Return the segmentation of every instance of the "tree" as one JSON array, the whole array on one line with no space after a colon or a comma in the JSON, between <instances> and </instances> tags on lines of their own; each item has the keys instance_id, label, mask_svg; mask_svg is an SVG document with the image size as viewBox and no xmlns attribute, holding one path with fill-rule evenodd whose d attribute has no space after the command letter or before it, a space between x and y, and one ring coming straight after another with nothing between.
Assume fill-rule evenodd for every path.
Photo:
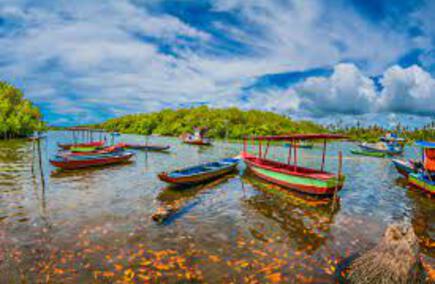
<instances>
[{"instance_id":1,"label":"tree","mask_svg":"<svg viewBox=\"0 0 435 284\"><path fill-rule=\"evenodd\" d=\"M4 139L28 136L34 131L41 130L43 127L42 117L39 109L32 104L29 100L25 99L23 94L20 90L5 82L0 82L0 138Z\"/></svg>"}]
</instances>

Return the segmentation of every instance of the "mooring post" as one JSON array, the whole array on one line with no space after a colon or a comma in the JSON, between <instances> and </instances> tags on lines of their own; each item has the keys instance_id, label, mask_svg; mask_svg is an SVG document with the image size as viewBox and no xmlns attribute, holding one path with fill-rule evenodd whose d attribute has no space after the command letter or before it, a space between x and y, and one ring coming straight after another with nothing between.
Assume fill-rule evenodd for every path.
<instances>
[{"instance_id":1,"label":"mooring post","mask_svg":"<svg viewBox=\"0 0 435 284\"><path fill-rule=\"evenodd\" d=\"M41 180L42 186L44 190L45 187L45 182L43 169L42 158L41 150L40 139L37 139L38 156L40 170Z\"/></svg>"}]
</instances>

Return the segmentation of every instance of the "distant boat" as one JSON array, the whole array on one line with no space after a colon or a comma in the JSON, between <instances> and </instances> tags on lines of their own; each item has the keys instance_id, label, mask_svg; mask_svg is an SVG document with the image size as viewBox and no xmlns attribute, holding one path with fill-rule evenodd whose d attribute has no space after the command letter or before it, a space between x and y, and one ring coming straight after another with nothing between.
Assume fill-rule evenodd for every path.
<instances>
[{"instance_id":1,"label":"distant boat","mask_svg":"<svg viewBox=\"0 0 435 284\"><path fill-rule=\"evenodd\" d=\"M59 147L65 150L69 150L72 147L80 148L83 147L100 147L104 146L105 142L106 141L97 141L93 142L85 143L67 144L64 144L58 143L58 147Z\"/></svg>"},{"instance_id":2,"label":"distant boat","mask_svg":"<svg viewBox=\"0 0 435 284\"><path fill-rule=\"evenodd\" d=\"M389 145L389 144L382 142L378 142L380 143L373 144L365 143L358 145L363 151L370 152L382 153L390 155L399 155L403 153L403 147L398 144L393 144Z\"/></svg>"},{"instance_id":3,"label":"distant boat","mask_svg":"<svg viewBox=\"0 0 435 284\"><path fill-rule=\"evenodd\" d=\"M350 152L355 155L360 155L373 157L377 157L382 158L386 156L386 153L372 151L360 150L356 150L354 149L350 151Z\"/></svg>"},{"instance_id":4,"label":"distant boat","mask_svg":"<svg viewBox=\"0 0 435 284\"><path fill-rule=\"evenodd\" d=\"M170 146L168 145L157 145L143 144L125 143L120 144L125 148L130 149L140 150L149 151L166 151L170 149Z\"/></svg>"},{"instance_id":5,"label":"distant boat","mask_svg":"<svg viewBox=\"0 0 435 284\"><path fill-rule=\"evenodd\" d=\"M113 132L109 134L112 136L118 136L122 135L118 132Z\"/></svg>"},{"instance_id":6,"label":"distant boat","mask_svg":"<svg viewBox=\"0 0 435 284\"><path fill-rule=\"evenodd\" d=\"M314 147L314 144L313 143L301 142L299 143L297 143L296 146L297 148L301 148L310 149ZM284 147L288 148L292 146L291 145L290 143L286 143L285 142Z\"/></svg>"},{"instance_id":7,"label":"distant boat","mask_svg":"<svg viewBox=\"0 0 435 284\"><path fill-rule=\"evenodd\" d=\"M121 163L126 162L134 155L134 153L128 152L118 152L111 154L96 155L88 156L66 157L60 157L58 156L49 162L54 166L60 168L64 170L70 170L87 168L92 167L102 166Z\"/></svg>"},{"instance_id":8,"label":"distant boat","mask_svg":"<svg viewBox=\"0 0 435 284\"><path fill-rule=\"evenodd\" d=\"M204 127L195 127L194 130L194 134L186 133L182 135L180 137L183 142L184 143L194 145L205 146L209 146L212 144L210 139L204 137L208 129Z\"/></svg>"},{"instance_id":9,"label":"distant boat","mask_svg":"<svg viewBox=\"0 0 435 284\"><path fill-rule=\"evenodd\" d=\"M191 185L206 182L211 180L225 175L235 170L238 164L239 159L233 158L226 158L216 162L212 162L199 165L170 172L162 172L158 174L159 179L165 182L175 185Z\"/></svg>"}]
</instances>

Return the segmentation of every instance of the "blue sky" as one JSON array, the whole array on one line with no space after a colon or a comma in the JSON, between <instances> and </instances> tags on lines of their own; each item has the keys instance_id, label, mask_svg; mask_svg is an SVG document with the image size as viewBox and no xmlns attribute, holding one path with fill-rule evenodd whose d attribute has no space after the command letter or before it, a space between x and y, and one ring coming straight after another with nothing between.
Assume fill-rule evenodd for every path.
<instances>
[{"instance_id":1,"label":"blue sky","mask_svg":"<svg viewBox=\"0 0 435 284\"><path fill-rule=\"evenodd\" d=\"M389 126L399 122L415 127L435 118L435 1L351 0L324 1L318 0L218 0L212 1L186 0L172 1L154 0L60 1L0 0L0 79L13 83L24 90L26 95L42 108L46 120L51 124L64 125L99 122L109 118L131 113L155 111L168 107L174 108L206 104L212 107L236 106L246 109L263 109L287 114L297 119L312 119L323 122L342 120L351 124L358 120L367 123L374 122Z\"/></svg>"}]
</instances>

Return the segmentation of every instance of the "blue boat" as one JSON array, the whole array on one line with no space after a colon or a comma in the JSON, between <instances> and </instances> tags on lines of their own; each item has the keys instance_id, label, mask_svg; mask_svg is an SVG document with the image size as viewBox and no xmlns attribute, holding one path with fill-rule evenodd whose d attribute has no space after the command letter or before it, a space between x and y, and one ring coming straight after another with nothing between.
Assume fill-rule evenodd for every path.
<instances>
[{"instance_id":1,"label":"blue boat","mask_svg":"<svg viewBox=\"0 0 435 284\"><path fill-rule=\"evenodd\" d=\"M170 172L162 172L158 174L159 179L170 184L177 185L189 185L201 183L223 176L235 170L240 160L236 158L226 158L216 162L212 162L199 165Z\"/></svg>"},{"instance_id":2,"label":"blue boat","mask_svg":"<svg viewBox=\"0 0 435 284\"><path fill-rule=\"evenodd\" d=\"M411 161L406 161L398 159L393 159L392 162L396 168L396 169L399 173L405 177L407 177L412 173L417 173L419 166L419 164L420 163L409 160Z\"/></svg>"}]
</instances>

